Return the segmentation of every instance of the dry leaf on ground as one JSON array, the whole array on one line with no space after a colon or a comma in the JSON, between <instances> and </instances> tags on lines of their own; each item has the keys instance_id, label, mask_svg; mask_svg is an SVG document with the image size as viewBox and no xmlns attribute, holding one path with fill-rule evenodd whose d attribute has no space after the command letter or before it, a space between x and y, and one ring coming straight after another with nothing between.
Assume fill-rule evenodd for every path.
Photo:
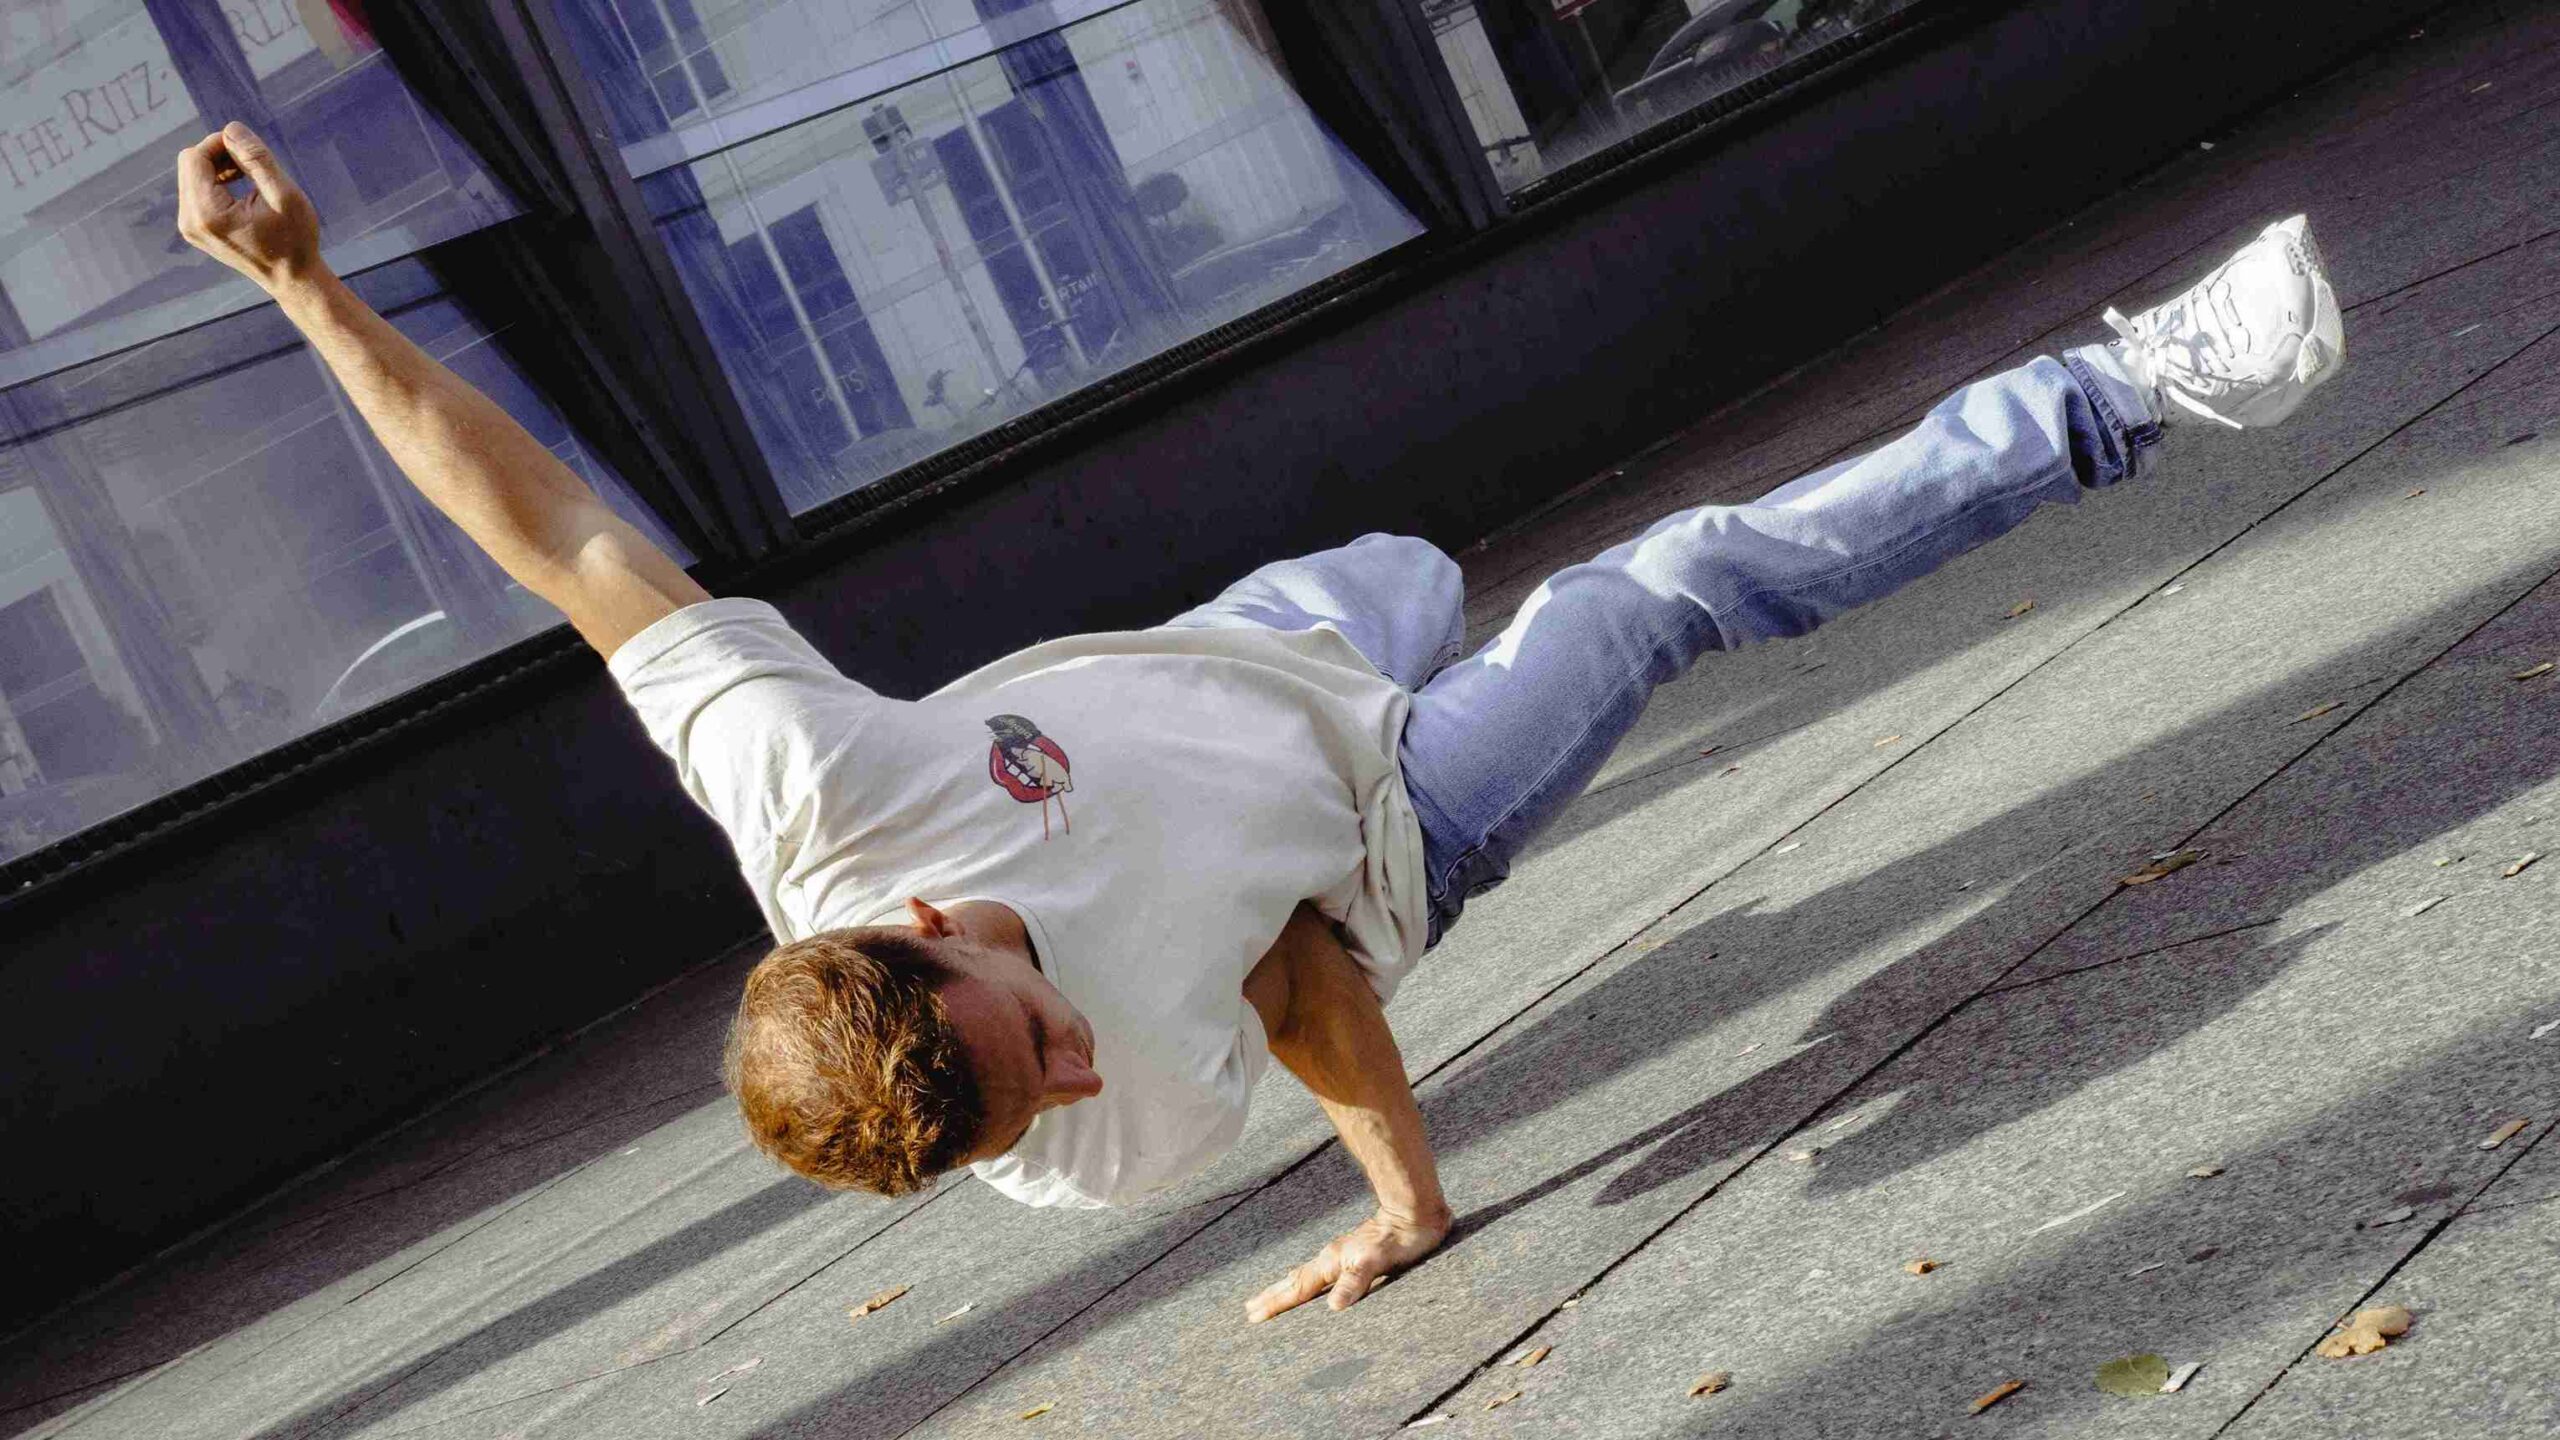
<instances>
[{"instance_id":1,"label":"dry leaf on ground","mask_svg":"<svg viewBox=\"0 0 2560 1440\"><path fill-rule=\"evenodd\" d=\"M2179 1392L2202 1369L2202 1362L2190 1361L2179 1366L2162 1385L2160 1393L2171 1394Z\"/></svg>"},{"instance_id":2,"label":"dry leaf on ground","mask_svg":"<svg viewBox=\"0 0 2560 1440\"><path fill-rule=\"evenodd\" d=\"M2540 1040L2556 1031L2560 1031L2560 1021L2550 1021L2537 1026L2530 1034L2528 1038L2532 1040Z\"/></svg>"},{"instance_id":3,"label":"dry leaf on ground","mask_svg":"<svg viewBox=\"0 0 2560 1440\"><path fill-rule=\"evenodd\" d=\"M2407 492L2403 499L2412 499L2420 497L2428 492L2422 487L2420 488L2414 488Z\"/></svg>"},{"instance_id":4,"label":"dry leaf on ground","mask_svg":"<svg viewBox=\"0 0 2560 1440\"><path fill-rule=\"evenodd\" d=\"M1970 1408L1972 1413L1979 1414L2024 1388L2025 1382L2018 1380L2008 1380L1973 1401Z\"/></svg>"},{"instance_id":5,"label":"dry leaf on ground","mask_svg":"<svg viewBox=\"0 0 2560 1440\"><path fill-rule=\"evenodd\" d=\"M1688 1390L1688 1396L1692 1398L1718 1393L1729 1387L1732 1378L1729 1372L1713 1371L1701 1375Z\"/></svg>"},{"instance_id":6,"label":"dry leaf on ground","mask_svg":"<svg viewBox=\"0 0 2560 1440\"><path fill-rule=\"evenodd\" d=\"M1050 1412L1054 1409L1054 1402L1045 1402L1020 1413L1018 1419L1026 1421L1035 1419Z\"/></svg>"},{"instance_id":7,"label":"dry leaf on ground","mask_svg":"<svg viewBox=\"0 0 2560 1440\"><path fill-rule=\"evenodd\" d=\"M1552 1346L1540 1345L1522 1355L1511 1363L1519 1367L1531 1367L1539 1364L1552 1353Z\"/></svg>"},{"instance_id":8,"label":"dry leaf on ground","mask_svg":"<svg viewBox=\"0 0 2560 1440\"><path fill-rule=\"evenodd\" d=\"M2519 681L2532 679L2553 671L2556 663L2547 661L2514 673L2512 678Z\"/></svg>"},{"instance_id":9,"label":"dry leaf on ground","mask_svg":"<svg viewBox=\"0 0 2560 1440\"><path fill-rule=\"evenodd\" d=\"M1822 1146L1809 1146L1789 1151L1785 1158L1793 1162L1805 1164L1813 1164L1821 1152Z\"/></svg>"},{"instance_id":10,"label":"dry leaf on ground","mask_svg":"<svg viewBox=\"0 0 2560 1440\"><path fill-rule=\"evenodd\" d=\"M2323 716L2339 708L2345 702L2341 701L2331 701L2311 708L2287 723L2296 724Z\"/></svg>"},{"instance_id":11,"label":"dry leaf on ground","mask_svg":"<svg viewBox=\"0 0 2560 1440\"><path fill-rule=\"evenodd\" d=\"M2502 878L2513 878L2543 858L2540 852L2528 852L2501 870Z\"/></svg>"},{"instance_id":12,"label":"dry leaf on ground","mask_svg":"<svg viewBox=\"0 0 2560 1440\"><path fill-rule=\"evenodd\" d=\"M2414 1206L2401 1206L2381 1213L2359 1223L2359 1228L2380 1228L2400 1224L2416 1217L2417 1211Z\"/></svg>"},{"instance_id":13,"label":"dry leaf on ground","mask_svg":"<svg viewBox=\"0 0 2560 1440\"><path fill-rule=\"evenodd\" d=\"M2096 1384L2103 1392L2124 1397L2146 1397L2159 1395L2170 1377L2170 1368L2164 1358L2156 1354L2145 1353L2120 1358L2103 1364L2096 1372Z\"/></svg>"},{"instance_id":14,"label":"dry leaf on ground","mask_svg":"<svg viewBox=\"0 0 2560 1440\"><path fill-rule=\"evenodd\" d=\"M1484 1409L1488 1411L1500 1408L1521 1398L1524 1392L1519 1390L1514 1390L1486 1402Z\"/></svg>"},{"instance_id":15,"label":"dry leaf on ground","mask_svg":"<svg viewBox=\"0 0 2560 1440\"><path fill-rule=\"evenodd\" d=\"M2372 1353L2386 1347L2390 1339L2404 1334L2410 1327L2413 1317L2405 1307L2394 1305L2358 1311L2352 1320L2338 1327L2337 1332L2320 1342L2316 1348L2317 1353L2328 1358L2345 1358Z\"/></svg>"},{"instance_id":16,"label":"dry leaf on ground","mask_svg":"<svg viewBox=\"0 0 2560 1440\"><path fill-rule=\"evenodd\" d=\"M2170 853L2121 878L2120 883L2130 886L2147 884L2165 877L2191 865L2204 858L2204 851L2187 849Z\"/></svg>"},{"instance_id":17,"label":"dry leaf on ground","mask_svg":"<svg viewBox=\"0 0 2560 1440\"><path fill-rule=\"evenodd\" d=\"M1907 1273L1916 1276L1925 1276L1941 1266L1941 1262L1926 1258L1918 1258L1907 1263L1903 1268Z\"/></svg>"},{"instance_id":18,"label":"dry leaf on ground","mask_svg":"<svg viewBox=\"0 0 2560 1440\"><path fill-rule=\"evenodd\" d=\"M2503 1124L2478 1143L2478 1149L2485 1151L2497 1149L2525 1129L2528 1123L2526 1119L2516 1119Z\"/></svg>"},{"instance_id":19,"label":"dry leaf on ground","mask_svg":"<svg viewBox=\"0 0 2560 1440\"><path fill-rule=\"evenodd\" d=\"M2201 1179L2208 1179L2216 1177L2224 1173L2224 1167L2219 1164L2206 1164L2194 1168L2187 1172L2188 1178Z\"/></svg>"},{"instance_id":20,"label":"dry leaf on ground","mask_svg":"<svg viewBox=\"0 0 2560 1440\"><path fill-rule=\"evenodd\" d=\"M1880 748L1897 743L1903 738L1901 734L1897 733L1882 738L1874 742L1872 748Z\"/></svg>"},{"instance_id":21,"label":"dry leaf on ground","mask_svg":"<svg viewBox=\"0 0 2560 1440\"><path fill-rule=\"evenodd\" d=\"M2010 619L2020 618L2035 609L2036 602L2031 598L2021 601L2009 610L2005 618Z\"/></svg>"},{"instance_id":22,"label":"dry leaf on ground","mask_svg":"<svg viewBox=\"0 0 2560 1440\"><path fill-rule=\"evenodd\" d=\"M860 1304L847 1310L849 1319L857 1321L895 1302L909 1292L911 1287L904 1283L879 1292Z\"/></svg>"}]
</instances>

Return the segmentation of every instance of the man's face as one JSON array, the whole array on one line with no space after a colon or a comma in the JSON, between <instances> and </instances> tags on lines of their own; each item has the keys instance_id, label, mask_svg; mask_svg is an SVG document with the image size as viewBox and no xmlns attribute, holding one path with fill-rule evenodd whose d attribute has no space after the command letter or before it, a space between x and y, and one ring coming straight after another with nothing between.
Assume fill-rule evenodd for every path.
<instances>
[{"instance_id":1,"label":"man's face","mask_svg":"<svg viewBox=\"0 0 2560 1440\"><path fill-rule=\"evenodd\" d=\"M994 1158L1012 1149L1040 1112L1097 1095L1104 1083L1093 1067L1095 1041L1092 1027L1057 988L1020 958L958 935L936 939L934 950L959 976L940 991L945 1010L961 1041L978 1084L986 1123L980 1144L963 1163Z\"/></svg>"}]
</instances>

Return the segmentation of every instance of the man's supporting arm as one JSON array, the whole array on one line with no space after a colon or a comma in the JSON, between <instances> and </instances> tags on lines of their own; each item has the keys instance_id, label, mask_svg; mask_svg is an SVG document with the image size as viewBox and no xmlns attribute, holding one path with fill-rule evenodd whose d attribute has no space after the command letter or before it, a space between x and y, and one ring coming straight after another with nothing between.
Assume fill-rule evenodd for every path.
<instances>
[{"instance_id":1,"label":"man's supporting arm","mask_svg":"<svg viewBox=\"0 0 2560 1440\"><path fill-rule=\"evenodd\" d=\"M331 274L319 254L317 218L264 143L236 122L180 154L180 230L187 240L264 287L329 367L394 461L420 492L521 584L558 608L593 647L606 656L654 620L709 596L679 566L601 501L595 493L501 408L421 350ZM255 191L235 197L219 178L234 163Z\"/></svg>"},{"instance_id":2,"label":"man's supporting arm","mask_svg":"<svg viewBox=\"0 0 2560 1440\"><path fill-rule=\"evenodd\" d=\"M1247 978L1245 992L1264 1022L1272 1053L1313 1092L1367 1178L1379 1204L1376 1214L1248 1302L1248 1319L1258 1322L1330 1291L1333 1310L1355 1303L1375 1282L1433 1252L1445 1237L1452 1221L1404 1065L1377 997L1325 918L1302 903L1281 936Z\"/></svg>"}]
</instances>

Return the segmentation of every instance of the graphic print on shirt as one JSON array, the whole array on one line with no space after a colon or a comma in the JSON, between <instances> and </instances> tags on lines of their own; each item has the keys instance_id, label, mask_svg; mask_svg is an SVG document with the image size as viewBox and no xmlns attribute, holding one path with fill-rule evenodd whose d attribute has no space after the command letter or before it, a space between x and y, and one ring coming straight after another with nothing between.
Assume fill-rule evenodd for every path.
<instances>
[{"instance_id":1,"label":"graphic print on shirt","mask_svg":"<svg viewBox=\"0 0 2560 1440\"><path fill-rule=\"evenodd\" d=\"M990 778L1019 802L1041 804L1044 841L1050 837L1049 804L1054 799L1058 807L1061 830L1072 833L1064 796L1073 790L1070 761L1062 748L1026 717L1002 713L985 721L994 736L989 753Z\"/></svg>"}]
</instances>

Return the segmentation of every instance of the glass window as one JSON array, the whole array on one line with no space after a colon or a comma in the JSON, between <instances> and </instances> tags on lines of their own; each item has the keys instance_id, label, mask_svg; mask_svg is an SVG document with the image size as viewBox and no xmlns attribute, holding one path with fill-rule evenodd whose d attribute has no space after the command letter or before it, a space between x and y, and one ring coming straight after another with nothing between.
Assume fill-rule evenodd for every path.
<instances>
[{"instance_id":1,"label":"glass window","mask_svg":"<svg viewBox=\"0 0 2560 1440\"><path fill-rule=\"evenodd\" d=\"M10 312L0 324L0 385L10 385L260 303L256 289L176 238L173 153L231 117L249 124L272 142L324 217L328 254L341 271L359 270L511 217L519 208L447 129L412 96L346 5L311 0L0 0L0 281Z\"/></svg>"},{"instance_id":2,"label":"glass window","mask_svg":"<svg viewBox=\"0 0 2560 1440\"><path fill-rule=\"evenodd\" d=\"M1807 51L1907 5L1913 0L1409 0L1420 5L1499 182L1512 191L1722 93Z\"/></svg>"},{"instance_id":3,"label":"glass window","mask_svg":"<svg viewBox=\"0 0 2560 1440\"><path fill-rule=\"evenodd\" d=\"M1284 79L1245 0L907 0L562 0L572 35L604 95L651 212L794 512L823 503L1418 235L1421 229L1311 116Z\"/></svg>"},{"instance_id":4,"label":"glass window","mask_svg":"<svg viewBox=\"0 0 2560 1440\"><path fill-rule=\"evenodd\" d=\"M173 154L221 118L242 116L271 136L321 211L332 258L403 331L489 393L663 547L690 558L502 353L491 329L461 310L411 250L514 215L517 206L406 90L344 6L321 0L0 0L0 861L47 845L560 622L556 613L509 581L407 485L313 355L255 288L187 248L174 232Z\"/></svg>"}]
</instances>

